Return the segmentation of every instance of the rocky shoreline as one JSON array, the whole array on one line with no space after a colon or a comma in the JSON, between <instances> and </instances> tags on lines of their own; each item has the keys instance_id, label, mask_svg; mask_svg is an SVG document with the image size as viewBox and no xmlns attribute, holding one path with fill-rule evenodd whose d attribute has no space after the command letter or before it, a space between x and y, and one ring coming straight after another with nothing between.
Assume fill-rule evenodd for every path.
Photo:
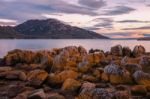
<instances>
[{"instance_id":1,"label":"rocky shoreline","mask_svg":"<svg viewBox=\"0 0 150 99\"><path fill-rule=\"evenodd\" d=\"M6 56L0 60L0 99L149 99L150 97L150 53L145 51L145 47L138 45L132 50L128 47L122 47L121 45L117 45L113 46L109 52L105 52L101 50L97 49L96 50L92 49L88 52L81 46L78 47L74 46L70 46L63 48L56 48L49 51L39 51L35 52L22 50L17 49L9 52Z\"/></svg>"}]
</instances>

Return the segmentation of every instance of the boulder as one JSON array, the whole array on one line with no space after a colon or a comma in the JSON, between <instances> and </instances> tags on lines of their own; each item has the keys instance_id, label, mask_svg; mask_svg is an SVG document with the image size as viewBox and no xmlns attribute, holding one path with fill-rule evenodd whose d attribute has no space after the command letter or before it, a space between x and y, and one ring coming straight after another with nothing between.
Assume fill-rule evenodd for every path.
<instances>
[{"instance_id":1,"label":"boulder","mask_svg":"<svg viewBox=\"0 0 150 99\"><path fill-rule=\"evenodd\" d=\"M66 47L61 50L59 54L54 57L53 64L53 69L52 67L53 71L62 70L68 69L72 69L76 68L76 67L78 63L78 62L82 61L82 57L87 54L86 50L82 47L78 47L80 48L73 46L68 46L70 47Z\"/></svg>"},{"instance_id":2,"label":"boulder","mask_svg":"<svg viewBox=\"0 0 150 99\"><path fill-rule=\"evenodd\" d=\"M66 79L62 86L61 90L70 91L75 91L79 89L81 85L82 84L78 81L70 78L68 79Z\"/></svg>"},{"instance_id":3,"label":"boulder","mask_svg":"<svg viewBox=\"0 0 150 99\"><path fill-rule=\"evenodd\" d=\"M142 55L145 54L145 49L142 45L138 45L136 46L135 46L132 53L134 57L137 57Z\"/></svg>"},{"instance_id":4,"label":"boulder","mask_svg":"<svg viewBox=\"0 0 150 99\"><path fill-rule=\"evenodd\" d=\"M111 47L111 54L117 56L122 56L123 54L123 50L121 45L117 45L113 47Z\"/></svg>"},{"instance_id":5,"label":"boulder","mask_svg":"<svg viewBox=\"0 0 150 99\"><path fill-rule=\"evenodd\" d=\"M0 73L0 77L3 78L9 79L12 80L19 80L26 81L27 77L25 73L22 71L18 70L14 70L12 71L8 71Z\"/></svg>"},{"instance_id":6,"label":"boulder","mask_svg":"<svg viewBox=\"0 0 150 99\"><path fill-rule=\"evenodd\" d=\"M140 71L136 71L133 75L133 77L137 84L149 86L150 84L150 74L148 73L144 73L143 71L139 70Z\"/></svg>"},{"instance_id":7,"label":"boulder","mask_svg":"<svg viewBox=\"0 0 150 99\"><path fill-rule=\"evenodd\" d=\"M132 79L130 73L122 68L123 67L120 67L114 64L111 64L107 66L104 68L104 73L102 73L102 75L101 79L105 81L110 81L110 83L115 84L125 84L132 83Z\"/></svg>"},{"instance_id":8,"label":"boulder","mask_svg":"<svg viewBox=\"0 0 150 99\"><path fill-rule=\"evenodd\" d=\"M69 78L76 79L78 77L78 73L74 71L70 70L65 70L59 73L53 73L49 74L47 81L49 85L61 85L65 80Z\"/></svg>"},{"instance_id":9,"label":"boulder","mask_svg":"<svg viewBox=\"0 0 150 99\"><path fill-rule=\"evenodd\" d=\"M29 94L28 99L46 99L46 95L43 89L38 89L36 90L35 90Z\"/></svg>"},{"instance_id":10,"label":"boulder","mask_svg":"<svg viewBox=\"0 0 150 99\"><path fill-rule=\"evenodd\" d=\"M48 73L46 71L42 70L34 70L30 72L29 72L27 76L27 80L29 85L35 86L39 86L45 81L48 76Z\"/></svg>"},{"instance_id":11,"label":"boulder","mask_svg":"<svg viewBox=\"0 0 150 99\"><path fill-rule=\"evenodd\" d=\"M146 95L147 91L145 86L141 85L135 85L131 87L131 91L132 95Z\"/></svg>"}]
</instances>

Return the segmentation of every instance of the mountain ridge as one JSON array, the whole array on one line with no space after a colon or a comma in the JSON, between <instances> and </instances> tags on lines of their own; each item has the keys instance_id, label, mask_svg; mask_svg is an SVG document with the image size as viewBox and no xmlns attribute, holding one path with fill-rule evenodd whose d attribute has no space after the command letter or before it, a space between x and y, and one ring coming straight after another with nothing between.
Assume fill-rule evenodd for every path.
<instances>
[{"instance_id":1,"label":"mountain ridge","mask_svg":"<svg viewBox=\"0 0 150 99\"><path fill-rule=\"evenodd\" d=\"M81 28L69 25L62 22L58 20L54 19L47 19L43 20L33 19L32 20L28 20L25 22L20 24L13 27L9 26L0 26L0 38L8 38L25 39L109 39L109 38L95 32L86 30ZM6 36L3 36L4 35Z\"/></svg>"}]
</instances>

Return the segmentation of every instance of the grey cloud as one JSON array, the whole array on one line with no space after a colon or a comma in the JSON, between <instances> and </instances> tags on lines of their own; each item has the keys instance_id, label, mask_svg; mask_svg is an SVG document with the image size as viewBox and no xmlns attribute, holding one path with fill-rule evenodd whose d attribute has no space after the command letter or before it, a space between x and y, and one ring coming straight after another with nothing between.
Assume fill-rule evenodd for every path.
<instances>
[{"instance_id":1,"label":"grey cloud","mask_svg":"<svg viewBox=\"0 0 150 99\"><path fill-rule=\"evenodd\" d=\"M132 28L125 28L121 30L150 30L150 26L142 26L144 27Z\"/></svg>"},{"instance_id":2,"label":"grey cloud","mask_svg":"<svg viewBox=\"0 0 150 99\"><path fill-rule=\"evenodd\" d=\"M92 27L94 26L90 27L85 27L83 28L91 31L100 30L102 28L96 27Z\"/></svg>"},{"instance_id":3,"label":"grey cloud","mask_svg":"<svg viewBox=\"0 0 150 99\"><path fill-rule=\"evenodd\" d=\"M145 21L133 20L124 20L120 21L116 21L116 22L121 23L150 23L150 21Z\"/></svg>"},{"instance_id":4,"label":"grey cloud","mask_svg":"<svg viewBox=\"0 0 150 99\"><path fill-rule=\"evenodd\" d=\"M92 21L94 21L98 22L96 25L93 26L95 27L108 28L109 29L113 28L113 24L114 20L111 18L97 18ZM99 21L100 21L101 22L99 22Z\"/></svg>"},{"instance_id":5,"label":"grey cloud","mask_svg":"<svg viewBox=\"0 0 150 99\"><path fill-rule=\"evenodd\" d=\"M106 5L106 2L103 0L79 0L79 4L92 8L96 8L97 9Z\"/></svg>"},{"instance_id":6,"label":"grey cloud","mask_svg":"<svg viewBox=\"0 0 150 99\"><path fill-rule=\"evenodd\" d=\"M118 15L127 14L131 12L137 10L131 7L125 6L117 6L111 9L105 10L103 11L107 12L101 15Z\"/></svg>"},{"instance_id":7,"label":"grey cloud","mask_svg":"<svg viewBox=\"0 0 150 99\"><path fill-rule=\"evenodd\" d=\"M19 22L24 21L28 19L39 18L37 19L44 18L41 14L45 13L49 14L53 14L54 12L55 16L57 13L76 14L78 14L85 15L94 16L98 15L93 8L84 7L79 5L73 4L71 4L62 0L36 0L36 2L32 0L17 0L13 2L0 1L0 18L4 18L8 19L19 20Z\"/></svg>"}]
</instances>

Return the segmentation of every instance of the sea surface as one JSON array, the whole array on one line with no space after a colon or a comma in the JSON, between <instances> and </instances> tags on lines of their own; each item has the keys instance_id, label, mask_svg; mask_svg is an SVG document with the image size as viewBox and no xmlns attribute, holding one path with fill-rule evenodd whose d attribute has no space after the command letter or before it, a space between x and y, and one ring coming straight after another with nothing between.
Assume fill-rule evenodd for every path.
<instances>
[{"instance_id":1,"label":"sea surface","mask_svg":"<svg viewBox=\"0 0 150 99\"><path fill-rule=\"evenodd\" d=\"M12 40L7 39L4 39L0 40L0 57L2 57L6 55L8 51L15 49L32 50L34 51L39 50L49 50L53 48L61 48L67 46L78 46L80 45L84 47L88 50L92 49L90 48L96 49L100 49L105 51L109 51L112 46L120 44L120 45L124 46L128 46L132 49L133 49L135 45L143 45L148 53L149 51L150 53L150 41L145 41L129 40L107 40L91 39L45 39L47 40L39 39L34 40L24 39L19 39L21 40L15 39L10 39Z\"/></svg>"}]
</instances>

